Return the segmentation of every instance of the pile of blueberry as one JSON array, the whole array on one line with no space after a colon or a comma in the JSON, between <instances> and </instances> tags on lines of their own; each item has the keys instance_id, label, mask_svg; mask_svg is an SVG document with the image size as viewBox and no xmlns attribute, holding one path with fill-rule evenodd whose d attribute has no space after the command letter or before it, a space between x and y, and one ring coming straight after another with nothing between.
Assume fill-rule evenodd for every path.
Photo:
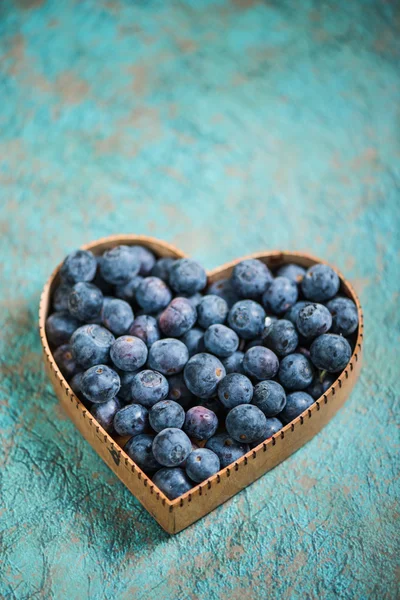
<instances>
[{"instance_id":1,"label":"pile of blueberry","mask_svg":"<svg viewBox=\"0 0 400 600\"><path fill-rule=\"evenodd\" d=\"M146 247L120 245L96 257L89 251L78 250L67 256L61 268L61 280L53 296L53 312L46 321L46 333L58 365L74 392L85 404L102 427L113 436L129 436L123 449L170 499L174 499L219 471L277 432L303 412L326 391L349 362L358 322L357 308L350 298L339 295L339 277L329 266L317 264L307 270L293 263L280 267L274 275L261 260L249 259L236 264L230 278L207 285L206 271L192 259L157 258Z\"/></svg>"}]
</instances>

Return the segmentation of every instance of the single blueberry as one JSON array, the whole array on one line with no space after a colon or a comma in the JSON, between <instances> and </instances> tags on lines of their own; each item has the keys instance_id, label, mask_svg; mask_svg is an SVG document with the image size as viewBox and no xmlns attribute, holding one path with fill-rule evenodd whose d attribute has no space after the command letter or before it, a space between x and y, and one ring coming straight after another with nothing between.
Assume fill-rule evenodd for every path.
<instances>
[{"instance_id":1,"label":"single blueberry","mask_svg":"<svg viewBox=\"0 0 400 600\"><path fill-rule=\"evenodd\" d=\"M237 294L244 298L256 299L262 296L262 295L272 280L272 274L266 265L257 259L246 259L237 264L233 269L232 278L232 285Z\"/></svg>"},{"instance_id":2,"label":"single blueberry","mask_svg":"<svg viewBox=\"0 0 400 600\"><path fill-rule=\"evenodd\" d=\"M278 377L281 384L288 390L303 390L311 384L314 376L314 369L312 363L303 354L292 354L283 358L280 364Z\"/></svg>"},{"instance_id":3,"label":"single blueberry","mask_svg":"<svg viewBox=\"0 0 400 600\"><path fill-rule=\"evenodd\" d=\"M80 321L73 317L71 315L68 311L58 311L50 315L46 320L46 324L45 326L47 338L50 344L56 346L67 343L76 329L81 325Z\"/></svg>"},{"instance_id":4,"label":"single blueberry","mask_svg":"<svg viewBox=\"0 0 400 600\"><path fill-rule=\"evenodd\" d=\"M60 270L60 274L63 281L72 284L80 282L89 282L93 280L95 276L97 268L97 263L96 259L91 251L83 250L76 250L68 255L65 259Z\"/></svg>"},{"instance_id":5,"label":"single blueberry","mask_svg":"<svg viewBox=\"0 0 400 600\"><path fill-rule=\"evenodd\" d=\"M338 296L329 301L326 306L332 316L332 323L331 332L337 334L348 336L356 330L358 325L358 314L356 305L351 299L344 297Z\"/></svg>"},{"instance_id":6,"label":"single blueberry","mask_svg":"<svg viewBox=\"0 0 400 600\"><path fill-rule=\"evenodd\" d=\"M160 315L158 321L160 329L165 336L170 337L180 337L192 328L196 321L197 315L196 310L185 297L175 297Z\"/></svg>"},{"instance_id":7,"label":"single blueberry","mask_svg":"<svg viewBox=\"0 0 400 600\"><path fill-rule=\"evenodd\" d=\"M323 371L318 371L315 375L312 383L307 387L305 391L312 396L315 400L319 398L329 389L336 379L336 375Z\"/></svg>"},{"instance_id":8,"label":"single blueberry","mask_svg":"<svg viewBox=\"0 0 400 600\"><path fill-rule=\"evenodd\" d=\"M323 305L315 303L310 303L301 309L298 314L296 321L296 326L300 334L306 339L311 339L328 331L332 324L332 317L328 309Z\"/></svg>"},{"instance_id":9,"label":"single blueberry","mask_svg":"<svg viewBox=\"0 0 400 600\"><path fill-rule=\"evenodd\" d=\"M184 379L188 388L192 393L200 398L209 398L215 394L219 382L226 374L225 369L219 359L212 355L207 353L200 353L190 358L187 363L184 370Z\"/></svg>"},{"instance_id":10,"label":"single blueberry","mask_svg":"<svg viewBox=\"0 0 400 600\"><path fill-rule=\"evenodd\" d=\"M102 319L102 324L116 336L120 336L126 334L133 323L134 315L131 306L126 301L115 298L105 298L101 315Z\"/></svg>"},{"instance_id":11,"label":"single blueberry","mask_svg":"<svg viewBox=\"0 0 400 600\"><path fill-rule=\"evenodd\" d=\"M189 353L189 357L190 357L205 350L204 341L204 330L197 327L193 327L188 331L180 338L183 343L187 346Z\"/></svg>"},{"instance_id":12,"label":"single blueberry","mask_svg":"<svg viewBox=\"0 0 400 600\"><path fill-rule=\"evenodd\" d=\"M149 313L156 313L163 309L168 305L172 298L172 294L169 288L163 280L156 277L146 277L139 284L136 291L136 301L143 310Z\"/></svg>"},{"instance_id":13,"label":"single blueberry","mask_svg":"<svg viewBox=\"0 0 400 600\"><path fill-rule=\"evenodd\" d=\"M145 472L153 472L161 468L161 466L156 460L152 451L152 446L155 436L151 434L142 433L134 436L129 439L124 446L124 450L129 457L135 462L137 466Z\"/></svg>"},{"instance_id":14,"label":"single blueberry","mask_svg":"<svg viewBox=\"0 0 400 600\"><path fill-rule=\"evenodd\" d=\"M105 281L112 284L118 285L126 283L139 273L140 262L136 255L131 251L130 247L124 245L120 245L105 251L100 260L100 272Z\"/></svg>"},{"instance_id":15,"label":"single blueberry","mask_svg":"<svg viewBox=\"0 0 400 600\"><path fill-rule=\"evenodd\" d=\"M113 423L116 434L123 436L135 436L143 433L148 429L149 425L148 411L146 407L138 404L129 404L116 412Z\"/></svg>"},{"instance_id":16,"label":"single blueberry","mask_svg":"<svg viewBox=\"0 0 400 600\"><path fill-rule=\"evenodd\" d=\"M169 387L169 397L181 405L185 410L189 408L193 403L195 397L189 390L186 385L184 381L183 374L179 372L179 374L170 376L168 379Z\"/></svg>"},{"instance_id":17,"label":"single blueberry","mask_svg":"<svg viewBox=\"0 0 400 600\"><path fill-rule=\"evenodd\" d=\"M53 307L54 311L58 312L68 310L68 305L69 295L72 290L72 284L68 284L63 282L61 282L55 290L53 296Z\"/></svg>"},{"instance_id":18,"label":"single blueberry","mask_svg":"<svg viewBox=\"0 0 400 600\"><path fill-rule=\"evenodd\" d=\"M69 310L71 315L81 321L90 321L99 317L100 315L103 303L103 295L100 289L92 284L84 282L79 282L73 286L69 298Z\"/></svg>"},{"instance_id":19,"label":"single blueberry","mask_svg":"<svg viewBox=\"0 0 400 600\"><path fill-rule=\"evenodd\" d=\"M270 350L262 346L256 346L246 351L243 361L243 367L246 374L260 381L273 378L279 370L279 361L276 355Z\"/></svg>"},{"instance_id":20,"label":"single blueberry","mask_svg":"<svg viewBox=\"0 0 400 600\"><path fill-rule=\"evenodd\" d=\"M284 277L289 279L299 285L301 282L306 272L306 269L298 265L294 264L286 264L279 268L277 272L277 277Z\"/></svg>"},{"instance_id":21,"label":"single blueberry","mask_svg":"<svg viewBox=\"0 0 400 600\"><path fill-rule=\"evenodd\" d=\"M239 338L237 334L233 329L221 324L217 324L209 326L204 335L204 343L206 350L214 354L219 357L226 357L231 355L238 349L239 343Z\"/></svg>"},{"instance_id":22,"label":"single blueberry","mask_svg":"<svg viewBox=\"0 0 400 600\"><path fill-rule=\"evenodd\" d=\"M119 298L128 302L132 304L136 299L136 295L137 289L140 284L144 279L142 276L136 275L125 283L117 285L115 288L115 295Z\"/></svg>"},{"instance_id":23,"label":"single blueberry","mask_svg":"<svg viewBox=\"0 0 400 600\"><path fill-rule=\"evenodd\" d=\"M56 349L53 354L54 359L57 365L61 372L67 380L71 379L79 370L78 366L75 359L70 344L63 344Z\"/></svg>"},{"instance_id":24,"label":"single blueberry","mask_svg":"<svg viewBox=\"0 0 400 600\"><path fill-rule=\"evenodd\" d=\"M208 295L217 295L225 300L230 309L234 304L240 300L239 296L233 288L231 279L222 279L215 282L210 285L207 291Z\"/></svg>"},{"instance_id":25,"label":"single blueberry","mask_svg":"<svg viewBox=\"0 0 400 600\"><path fill-rule=\"evenodd\" d=\"M149 353L148 364L150 368L158 371L167 376L181 372L188 361L189 355L187 347L179 340L172 338L165 338L154 343L151 347Z\"/></svg>"},{"instance_id":26,"label":"single blueberry","mask_svg":"<svg viewBox=\"0 0 400 600\"><path fill-rule=\"evenodd\" d=\"M207 276L205 270L196 261L189 259L179 259L174 262L170 269L169 282L172 288L176 293L190 296L201 290L206 286L207 280Z\"/></svg>"},{"instance_id":27,"label":"single blueberry","mask_svg":"<svg viewBox=\"0 0 400 600\"><path fill-rule=\"evenodd\" d=\"M82 370L79 372L75 373L75 374L69 382L69 385L75 395L81 400L84 398L82 393L81 386L81 381L83 374Z\"/></svg>"},{"instance_id":28,"label":"single blueberry","mask_svg":"<svg viewBox=\"0 0 400 600\"><path fill-rule=\"evenodd\" d=\"M149 408L161 400L167 397L169 389L168 382L166 378L162 374L152 370L147 369L140 372L135 375L132 381L132 395L133 401L141 404Z\"/></svg>"},{"instance_id":29,"label":"single blueberry","mask_svg":"<svg viewBox=\"0 0 400 600\"><path fill-rule=\"evenodd\" d=\"M154 317L146 315L139 315L134 321L132 325L129 330L129 335L137 337L143 341L149 349L152 344L160 339L160 333L157 321Z\"/></svg>"},{"instance_id":30,"label":"single blueberry","mask_svg":"<svg viewBox=\"0 0 400 600\"><path fill-rule=\"evenodd\" d=\"M250 443L260 439L266 435L266 418L263 412L258 408L250 404L242 404L230 410L226 418L225 424L228 434L238 442L246 443Z\"/></svg>"},{"instance_id":31,"label":"single blueberry","mask_svg":"<svg viewBox=\"0 0 400 600\"><path fill-rule=\"evenodd\" d=\"M261 305L251 300L241 300L233 305L228 314L228 324L240 337L246 340L250 340L259 337L263 331L266 314Z\"/></svg>"},{"instance_id":32,"label":"single blueberry","mask_svg":"<svg viewBox=\"0 0 400 600\"><path fill-rule=\"evenodd\" d=\"M169 273L171 268L175 261L175 259L169 258L162 258L157 260L151 271L151 275L159 278L168 283L169 277Z\"/></svg>"},{"instance_id":33,"label":"single blueberry","mask_svg":"<svg viewBox=\"0 0 400 600\"><path fill-rule=\"evenodd\" d=\"M221 403L228 409L230 409L241 404L251 403L253 395L253 386L249 378L242 374L236 373L231 373L222 379L218 385L218 397Z\"/></svg>"},{"instance_id":34,"label":"single blueberry","mask_svg":"<svg viewBox=\"0 0 400 600\"><path fill-rule=\"evenodd\" d=\"M264 345L280 357L293 353L298 345L299 339L294 325L290 320L281 319L273 322L270 333L264 338Z\"/></svg>"},{"instance_id":35,"label":"single blueberry","mask_svg":"<svg viewBox=\"0 0 400 600\"><path fill-rule=\"evenodd\" d=\"M185 432L177 428L167 428L158 433L154 439L152 449L153 447L153 453L157 461L164 466L169 467L176 467L186 460L192 449L191 442Z\"/></svg>"},{"instance_id":36,"label":"single blueberry","mask_svg":"<svg viewBox=\"0 0 400 600\"><path fill-rule=\"evenodd\" d=\"M316 264L308 269L302 281L301 288L304 295L307 299L316 302L324 302L334 297L338 292L340 285L339 277L333 269L327 265L321 264Z\"/></svg>"},{"instance_id":37,"label":"single blueberry","mask_svg":"<svg viewBox=\"0 0 400 600\"><path fill-rule=\"evenodd\" d=\"M286 404L286 395L282 386L278 383L274 381L262 381L256 385L254 389L253 404L259 408L263 412L266 417L273 417L280 413L284 408Z\"/></svg>"},{"instance_id":38,"label":"single blueberry","mask_svg":"<svg viewBox=\"0 0 400 600\"><path fill-rule=\"evenodd\" d=\"M285 424L288 424L296 418L314 403L314 399L307 393L303 391L298 391L288 394L285 408L279 416L280 420Z\"/></svg>"},{"instance_id":39,"label":"single blueberry","mask_svg":"<svg viewBox=\"0 0 400 600\"><path fill-rule=\"evenodd\" d=\"M188 477L182 468L163 468L155 473L153 480L154 484L162 491L165 496L171 500L175 499L189 491L193 486L193 484Z\"/></svg>"},{"instance_id":40,"label":"single blueberry","mask_svg":"<svg viewBox=\"0 0 400 600\"><path fill-rule=\"evenodd\" d=\"M130 250L135 259L139 264L139 274L143 276L148 276L152 270L156 263L156 258L154 254L150 250L143 246L139 245L129 246Z\"/></svg>"},{"instance_id":41,"label":"single blueberry","mask_svg":"<svg viewBox=\"0 0 400 600\"><path fill-rule=\"evenodd\" d=\"M223 432L211 437L204 446L216 453L220 460L220 468L225 468L249 452L250 448L247 444L235 440L227 433Z\"/></svg>"},{"instance_id":42,"label":"single blueberry","mask_svg":"<svg viewBox=\"0 0 400 600\"><path fill-rule=\"evenodd\" d=\"M346 367L350 360L351 354L351 348L349 343L346 338L335 334L325 334L316 338L312 344L310 350L311 361L318 369L325 370L329 372L337 372L341 371Z\"/></svg>"},{"instance_id":43,"label":"single blueberry","mask_svg":"<svg viewBox=\"0 0 400 600\"><path fill-rule=\"evenodd\" d=\"M196 406L191 408L187 411L183 428L187 435L198 440L204 440L208 439L214 435L218 426L218 418L214 412L202 406Z\"/></svg>"},{"instance_id":44,"label":"single blueberry","mask_svg":"<svg viewBox=\"0 0 400 600\"><path fill-rule=\"evenodd\" d=\"M114 432L113 422L116 412L121 408L121 404L118 398L112 398L106 402L93 405L90 412L104 430L110 434Z\"/></svg>"},{"instance_id":45,"label":"single blueberry","mask_svg":"<svg viewBox=\"0 0 400 600\"><path fill-rule=\"evenodd\" d=\"M269 285L263 295L262 300L264 308L276 315L282 315L292 307L296 303L298 296L298 289L296 283L285 277L276 277Z\"/></svg>"},{"instance_id":46,"label":"single blueberry","mask_svg":"<svg viewBox=\"0 0 400 600\"><path fill-rule=\"evenodd\" d=\"M152 406L149 415L150 425L157 433L167 428L176 428L181 429L185 420L185 412L181 405L172 400L162 400Z\"/></svg>"},{"instance_id":47,"label":"single blueberry","mask_svg":"<svg viewBox=\"0 0 400 600\"><path fill-rule=\"evenodd\" d=\"M117 338L112 345L110 351L110 356L112 361L116 367L124 371L133 371L143 366L146 362L148 355L148 351L147 347L143 341L136 337L127 335Z\"/></svg>"},{"instance_id":48,"label":"single blueberry","mask_svg":"<svg viewBox=\"0 0 400 600\"><path fill-rule=\"evenodd\" d=\"M71 337L70 341L72 352L76 361L82 368L86 369L92 366L99 364L107 363L110 355L110 349L115 340L114 336L105 328L98 325L83 325L76 330Z\"/></svg>"},{"instance_id":49,"label":"single blueberry","mask_svg":"<svg viewBox=\"0 0 400 600\"><path fill-rule=\"evenodd\" d=\"M116 396L120 388L120 379L118 373L106 365L101 364L89 368L82 376L80 385L83 394L90 402L97 403L107 402Z\"/></svg>"},{"instance_id":50,"label":"single blueberry","mask_svg":"<svg viewBox=\"0 0 400 600\"><path fill-rule=\"evenodd\" d=\"M204 448L200 448L191 452L186 461L186 472L189 477L197 483L201 483L216 473L220 470L220 461L217 455L212 450Z\"/></svg>"},{"instance_id":51,"label":"single blueberry","mask_svg":"<svg viewBox=\"0 0 400 600\"><path fill-rule=\"evenodd\" d=\"M225 369L226 373L239 373L244 374L243 363L244 353L240 351L237 351L228 357L222 359L221 361Z\"/></svg>"},{"instance_id":52,"label":"single blueberry","mask_svg":"<svg viewBox=\"0 0 400 600\"><path fill-rule=\"evenodd\" d=\"M205 329L214 324L222 324L225 322L229 310L228 305L224 299L216 295L205 295L197 306L197 314L198 324Z\"/></svg>"}]
</instances>

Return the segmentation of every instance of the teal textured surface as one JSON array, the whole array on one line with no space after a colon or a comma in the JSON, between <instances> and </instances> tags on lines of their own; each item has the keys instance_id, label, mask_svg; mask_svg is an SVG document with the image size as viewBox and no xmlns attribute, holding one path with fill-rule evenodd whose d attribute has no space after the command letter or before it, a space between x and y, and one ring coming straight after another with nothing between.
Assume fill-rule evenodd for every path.
<instances>
[{"instance_id":1,"label":"teal textured surface","mask_svg":"<svg viewBox=\"0 0 400 600\"><path fill-rule=\"evenodd\" d=\"M258 600L262 598L397 598L398 556L398 367L400 274L398 245L400 220L400 11L396 3L374 1L339 3L239 0L202 1L112 0L71 1L5 0L0 4L0 271L1 275L0 350L0 571L0 596L9 599L180 599ZM166 534L112 474L61 411L44 373L37 324L39 294L51 271L68 251L98 237L123 232L153 235L176 244L210 268L241 255L266 249L306 250L337 265L359 293L365 316L364 366L359 383L344 408L319 435L288 460L196 524L176 536Z\"/></svg>"}]
</instances>

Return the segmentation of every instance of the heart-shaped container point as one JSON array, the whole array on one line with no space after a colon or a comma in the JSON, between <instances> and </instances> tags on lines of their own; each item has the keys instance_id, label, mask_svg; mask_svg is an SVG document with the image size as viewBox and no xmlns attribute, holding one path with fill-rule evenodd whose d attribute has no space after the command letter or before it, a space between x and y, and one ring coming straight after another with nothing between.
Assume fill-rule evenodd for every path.
<instances>
[{"instance_id":1,"label":"heart-shaped container point","mask_svg":"<svg viewBox=\"0 0 400 600\"><path fill-rule=\"evenodd\" d=\"M359 321L354 350L349 363L330 388L307 410L275 435L226 468L174 501L170 501L126 454L115 440L111 438L74 394L55 362L45 333L45 323L51 304L52 293L59 280L60 264L54 271L45 285L41 297L39 313L39 325L46 369L56 394L64 408L81 433L111 469L166 531L172 534L180 531L205 515L284 460L306 443L332 418L348 397L360 373L363 338L363 316L359 301L352 287L335 268L341 280L341 293L351 298L357 306ZM147 236L119 235L100 239L83 247L97 255L114 246L121 244L131 245L140 244L147 247L160 257L182 258L186 256L183 252L168 243ZM209 283L229 277L235 264L246 258L257 258L272 268L289 263L296 263L306 268L322 261L312 256L301 253L276 251L259 253L241 258L208 272Z\"/></svg>"}]
</instances>

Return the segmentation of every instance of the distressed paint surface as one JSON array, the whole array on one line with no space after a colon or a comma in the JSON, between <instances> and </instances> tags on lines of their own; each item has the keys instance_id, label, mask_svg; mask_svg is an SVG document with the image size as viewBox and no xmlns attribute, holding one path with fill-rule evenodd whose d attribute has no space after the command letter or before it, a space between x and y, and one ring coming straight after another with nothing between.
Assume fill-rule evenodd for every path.
<instances>
[{"instance_id":1,"label":"distressed paint surface","mask_svg":"<svg viewBox=\"0 0 400 600\"><path fill-rule=\"evenodd\" d=\"M400 13L398 2L371 1L339 3L233 0L163 2L155 0L85 1L4 0L0 5L0 286L1 290L0 391L1 563L0 596L9 599L180 599L258 600L262 598L397 598L398 555L398 404L400 165ZM39 294L50 272L68 251L90 240L116 232L147 233L173 242L209 267L264 248L307 250L336 264L355 285L364 307L366 326L364 371L347 405L322 433L287 461L195 525L173 538L164 533L115 477L65 417L44 375L36 321Z\"/></svg>"}]
</instances>

